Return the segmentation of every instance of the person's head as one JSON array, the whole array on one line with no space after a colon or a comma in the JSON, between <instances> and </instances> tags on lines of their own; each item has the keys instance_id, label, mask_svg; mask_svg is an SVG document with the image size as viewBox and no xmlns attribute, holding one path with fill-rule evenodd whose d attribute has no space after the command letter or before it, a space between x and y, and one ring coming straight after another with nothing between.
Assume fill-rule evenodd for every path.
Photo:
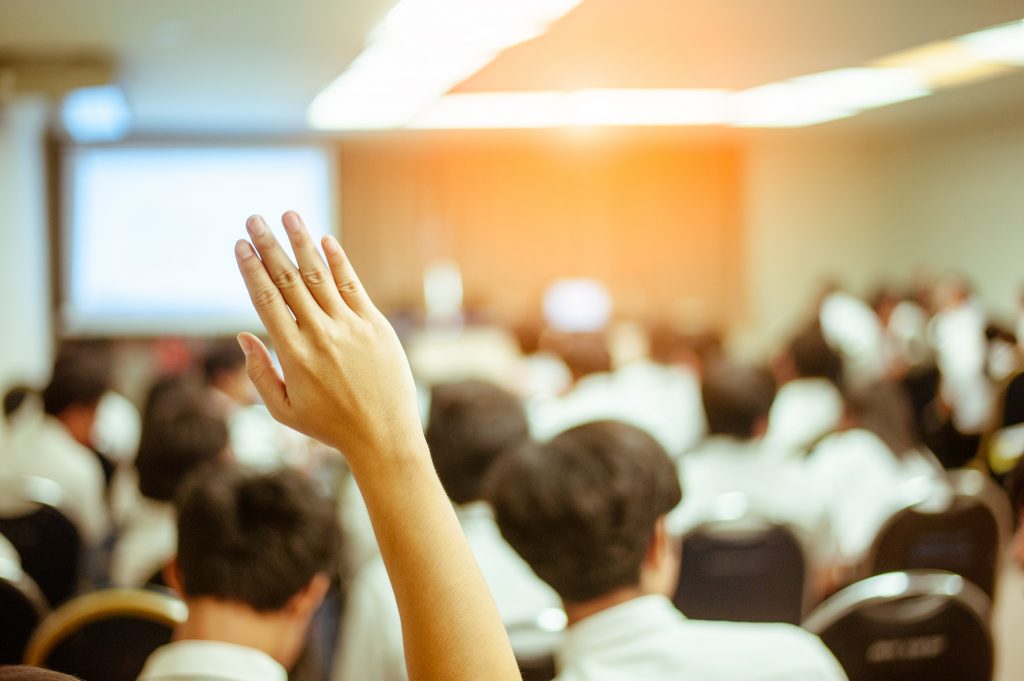
<instances>
[{"instance_id":1,"label":"person's head","mask_svg":"<svg viewBox=\"0 0 1024 681\"><path fill-rule=\"evenodd\" d=\"M570 429L545 444L529 444L507 453L495 464L486 488L502 535L540 577L568 604L586 603L628 589L667 594L675 587L679 560L665 530L664 516L680 502L681 492L675 467L661 446L645 432L624 423L602 420Z\"/></svg>"},{"instance_id":2,"label":"person's head","mask_svg":"<svg viewBox=\"0 0 1024 681\"><path fill-rule=\"evenodd\" d=\"M253 402L253 391L245 369L245 356L237 342L234 338L217 340L212 343L203 357L202 370L207 384L223 392L236 402L246 404Z\"/></svg>"},{"instance_id":3,"label":"person's head","mask_svg":"<svg viewBox=\"0 0 1024 681\"><path fill-rule=\"evenodd\" d=\"M178 553L167 572L171 585L180 591L190 606L190 622L193 614L214 609L232 613L231 635L235 641L248 629L267 628L275 632L275 657L288 668L300 654L310 621L326 593L338 555L340 532L333 503L318 494L311 482L300 473L289 468L266 474L230 464L195 472L186 482L176 498L178 517Z\"/></svg>"},{"instance_id":4,"label":"person's head","mask_svg":"<svg viewBox=\"0 0 1024 681\"><path fill-rule=\"evenodd\" d=\"M1013 557L1019 566L1024 570L1024 457L1021 457L1006 479L1005 484L1010 500L1016 522L1016 530L1013 543Z\"/></svg>"},{"instance_id":5,"label":"person's head","mask_svg":"<svg viewBox=\"0 0 1024 681\"><path fill-rule=\"evenodd\" d=\"M85 348L66 347L60 350L55 360L50 380L42 393L43 408L46 413L60 420L76 440L87 447L91 444L91 433L100 399L110 387L110 368L107 357L99 352L93 352Z\"/></svg>"},{"instance_id":6,"label":"person's head","mask_svg":"<svg viewBox=\"0 0 1024 681\"><path fill-rule=\"evenodd\" d=\"M789 351L796 374L801 378L820 378L825 379L838 386L841 382L843 365L841 356L829 345L824 336L820 324L816 323L807 328L795 337L790 344Z\"/></svg>"},{"instance_id":7,"label":"person's head","mask_svg":"<svg viewBox=\"0 0 1024 681\"><path fill-rule=\"evenodd\" d=\"M519 445L529 437L528 423L522 406L517 398L492 384L479 381L466 381L457 383L439 384L433 388L426 437L437 473L449 497L454 503L463 504L481 499L483 481L492 464L500 454L511 447Z\"/></svg>"},{"instance_id":8,"label":"person's head","mask_svg":"<svg viewBox=\"0 0 1024 681\"><path fill-rule=\"evenodd\" d=\"M574 382L592 374L607 372L612 369L612 361L604 335L600 333L570 333L560 335L552 341L556 351L571 373Z\"/></svg>"},{"instance_id":9,"label":"person's head","mask_svg":"<svg viewBox=\"0 0 1024 681\"><path fill-rule=\"evenodd\" d=\"M702 378L702 398L710 435L725 435L747 440L763 435L767 427L767 420L775 395L776 386L771 374L766 368L725 363L718 363L708 367Z\"/></svg>"},{"instance_id":10,"label":"person's head","mask_svg":"<svg viewBox=\"0 0 1024 681\"><path fill-rule=\"evenodd\" d=\"M14 665L6 666L0 664L0 681L81 681L76 677L51 670L37 667Z\"/></svg>"},{"instance_id":11,"label":"person's head","mask_svg":"<svg viewBox=\"0 0 1024 681\"><path fill-rule=\"evenodd\" d=\"M134 461L138 474L138 486L142 495L153 500L169 502L188 475L207 464L225 459L229 440L227 423L215 412L206 393L198 383L185 377L175 377L159 381L151 390L144 409L138 452Z\"/></svg>"}]
</instances>

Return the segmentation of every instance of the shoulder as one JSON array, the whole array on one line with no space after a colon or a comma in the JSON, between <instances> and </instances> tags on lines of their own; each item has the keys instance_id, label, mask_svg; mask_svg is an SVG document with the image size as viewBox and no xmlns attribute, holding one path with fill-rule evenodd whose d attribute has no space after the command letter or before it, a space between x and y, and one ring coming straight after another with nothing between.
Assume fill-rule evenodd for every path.
<instances>
[{"instance_id":1,"label":"shoulder","mask_svg":"<svg viewBox=\"0 0 1024 681\"><path fill-rule=\"evenodd\" d=\"M744 660L756 659L758 667L763 673L764 678L773 678L781 674L817 673L811 678L830 679L846 679L832 653L817 636L796 626L785 624L754 624L723 622L701 622L690 620L685 623L687 638L691 646L703 651L708 655L722 655L721 660L731 659L742 664Z\"/></svg>"}]
</instances>

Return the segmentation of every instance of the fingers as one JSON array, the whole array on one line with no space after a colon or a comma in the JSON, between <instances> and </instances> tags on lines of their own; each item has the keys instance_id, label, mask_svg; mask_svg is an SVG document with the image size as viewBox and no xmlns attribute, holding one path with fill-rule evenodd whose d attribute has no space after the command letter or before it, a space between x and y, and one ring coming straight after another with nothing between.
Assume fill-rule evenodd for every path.
<instances>
[{"instance_id":1,"label":"fingers","mask_svg":"<svg viewBox=\"0 0 1024 681\"><path fill-rule=\"evenodd\" d=\"M278 287L274 284L260 259L249 243L240 239L235 246L236 259L252 303L262 322L277 346L284 340L293 338L298 332L296 322L292 317Z\"/></svg>"},{"instance_id":2,"label":"fingers","mask_svg":"<svg viewBox=\"0 0 1024 681\"><path fill-rule=\"evenodd\" d=\"M354 269L337 240L332 236L325 236L322 241L322 246L336 286L345 302L356 313L363 316L375 310L374 306L358 278Z\"/></svg>"},{"instance_id":3,"label":"fingers","mask_svg":"<svg viewBox=\"0 0 1024 681\"><path fill-rule=\"evenodd\" d=\"M334 316L343 310L344 306L332 276L311 239L300 215L292 210L283 215L282 220L303 281L321 308L330 315Z\"/></svg>"},{"instance_id":4,"label":"fingers","mask_svg":"<svg viewBox=\"0 0 1024 681\"><path fill-rule=\"evenodd\" d=\"M246 357L246 372L268 410L277 419L283 422L287 417L288 402L284 382L277 372L269 352L260 339L250 333L241 333L236 337Z\"/></svg>"},{"instance_id":5,"label":"fingers","mask_svg":"<svg viewBox=\"0 0 1024 681\"><path fill-rule=\"evenodd\" d=\"M263 267L300 324L305 320L310 320L321 310L304 283L298 270L281 247L261 216L255 215L247 220L246 227L253 243L262 260Z\"/></svg>"}]
</instances>

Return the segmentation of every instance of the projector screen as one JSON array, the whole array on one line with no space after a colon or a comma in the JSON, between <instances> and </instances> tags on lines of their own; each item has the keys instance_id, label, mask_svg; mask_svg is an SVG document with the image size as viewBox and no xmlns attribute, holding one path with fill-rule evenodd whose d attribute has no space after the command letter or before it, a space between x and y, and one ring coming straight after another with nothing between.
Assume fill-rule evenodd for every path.
<instances>
[{"instance_id":1,"label":"projector screen","mask_svg":"<svg viewBox=\"0 0 1024 681\"><path fill-rule=\"evenodd\" d=\"M261 213L281 240L285 239L279 216L288 209L299 210L316 239L332 230L334 219L332 166L327 150L314 147L130 147L78 147L65 154L66 181L62 323L65 334L82 335L222 334L261 328L235 266L233 243L245 235L244 222L250 214Z\"/></svg>"}]
</instances>

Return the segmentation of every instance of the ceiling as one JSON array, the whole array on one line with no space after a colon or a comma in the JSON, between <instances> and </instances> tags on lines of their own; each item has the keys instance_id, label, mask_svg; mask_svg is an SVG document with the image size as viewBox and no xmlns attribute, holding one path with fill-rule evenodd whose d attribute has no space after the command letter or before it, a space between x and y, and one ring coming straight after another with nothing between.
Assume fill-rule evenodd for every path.
<instances>
[{"instance_id":1,"label":"ceiling","mask_svg":"<svg viewBox=\"0 0 1024 681\"><path fill-rule=\"evenodd\" d=\"M305 109L316 93L342 71L361 50L370 31L383 17L395 0L177 0L173 3L139 0L4 0L0 2L0 51L47 53L86 50L112 54L120 65L121 80L134 112L137 130L153 133L217 134L294 133L305 129ZM612 87L744 88L809 73L861 64L902 49L1024 17L1024 3L1020 0L586 0L539 39L508 50L456 89L464 92ZM1024 75L1016 75L893 106L829 126L894 127L944 124L1024 114Z\"/></svg>"}]
</instances>

